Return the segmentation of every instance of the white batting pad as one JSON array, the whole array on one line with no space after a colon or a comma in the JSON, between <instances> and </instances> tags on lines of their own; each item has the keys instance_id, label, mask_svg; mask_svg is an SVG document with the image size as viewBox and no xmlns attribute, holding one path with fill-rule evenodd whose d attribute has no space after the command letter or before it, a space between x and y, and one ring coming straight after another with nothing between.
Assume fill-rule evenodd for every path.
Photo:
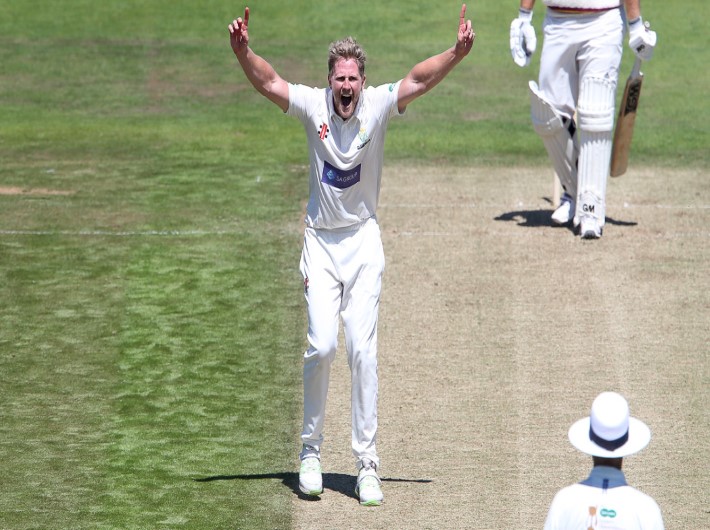
<instances>
[{"instance_id":1,"label":"white batting pad","mask_svg":"<svg viewBox=\"0 0 710 530\"><path fill-rule=\"evenodd\" d=\"M582 79L580 88L579 101L577 111L579 128L583 130L597 132L608 131L612 131L614 122L614 109L616 84L610 79L604 78L586 77Z\"/></svg>"},{"instance_id":2,"label":"white batting pad","mask_svg":"<svg viewBox=\"0 0 710 530\"><path fill-rule=\"evenodd\" d=\"M582 215L590 215L597 219L599 226L603 226L605 219L605 200L612 146L612 135L614 119L615 83L608 79L588 77L583 79L581 86L578 109L579 131L578 191L576 212L574 221L577 225Z\"/></svg>"},{"instance_id":3,"label":"white batting pad","mask_svg":"<svg viewBox=\"0 0 710 530\"><path fill-rule=\"evenodd\" d=\"M573 120L561 115L543 95L534 81L529 82L531 109L531 117L534 129L542 139L548 155L564 189L572 198L577 196L577 169L576 165L578 153L575 136L573 135L574 127Z\"/></svg>"}]
</instances>

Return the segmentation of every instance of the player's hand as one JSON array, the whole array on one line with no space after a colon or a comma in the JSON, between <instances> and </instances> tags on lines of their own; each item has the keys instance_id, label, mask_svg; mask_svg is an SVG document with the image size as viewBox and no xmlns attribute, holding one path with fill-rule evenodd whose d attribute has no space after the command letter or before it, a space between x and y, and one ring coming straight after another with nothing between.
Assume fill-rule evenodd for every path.
<instances>
[{"instance_id":1,"label":"player's hand","mask_svg":"<svg viewBox=\"0 0 710 530\"><path fill-rule=\"evenodd\" d=\"M230 43L235 55L239 56L241 54L245 52L248 47L249 37L248 32L249 12L249 8L245 7L244 18L237 18L229 25L230 39Z\"/></svg>"},{"instance_id":2,"label":"player's hand","mask_svg":"<svg viewBox=\"0 0 710 530\"><path fill-rule=\"evenodd\" d=\"M535 30L531 23L532 19L532 11L523 10L521 9L517 18L512 21L510 28L510 48L512 57L515 63L522 67L529 65L533 54L536 50L537 42Z\"/></svg>"},{"instance_id":3,"label":"player's hand","mask_svg":"<svg viewBox=\"0 0 710 530\"><path fill-rule=\"evenodd\" d=\"M457 55L466 56L471 50L475 37L475 32L473 31L471 19L465 20L466 4L462 4L460 15L456 47L455 46Z\"/></svg>"},{"instance_id":4,"label":"player's hand","mask_svg":"<svg viewBox=\"0 0 710 530\"><path fill-rule=\"evenodd\" d=\"M653 54L657 39L656 32L649 29L649 24L644 22L640 17L629 24L629 45L633 51L641 60L646 61L650 60Z\"/></svg>"}]
</instances>

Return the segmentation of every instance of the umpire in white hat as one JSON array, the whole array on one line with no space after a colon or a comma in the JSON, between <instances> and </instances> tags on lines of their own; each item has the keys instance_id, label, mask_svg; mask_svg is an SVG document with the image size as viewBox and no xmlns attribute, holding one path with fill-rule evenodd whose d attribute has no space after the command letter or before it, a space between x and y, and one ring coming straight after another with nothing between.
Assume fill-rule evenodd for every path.
<instances>
[{"instance_id":1,"label":"umpire in white hat","mask_svg":"<svg viewBox=\"0 0 710 530\"><path fill-rule=\"evenodd\" d=\"M550 507L545 524L545 530L586 530L607 529L630 530L663 530L664 526L660 509L654 499L628 485L621 468L623 458L641 450L649 443L651 436L648 426L638 419L630 417L628 403L624 397L614 392L602 392L593 402L590 415L574 423L569 430L569 440L575 448L593 457L593 468L588 478L579 483L565 487L557 493Z\"/></svg>"}]
</instances>

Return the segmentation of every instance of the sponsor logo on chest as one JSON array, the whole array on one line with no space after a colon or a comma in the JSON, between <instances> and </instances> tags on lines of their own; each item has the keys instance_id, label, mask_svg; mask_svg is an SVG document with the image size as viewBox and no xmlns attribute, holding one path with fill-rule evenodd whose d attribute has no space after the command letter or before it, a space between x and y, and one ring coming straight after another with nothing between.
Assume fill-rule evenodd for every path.
<instances>
[{"instance_id":1,"label":"sponsor logo on chest","mask_svg":"<svg viewBox=\"0 0 710 530\"><path fill-rule=\"evenodd\" d=\"M357 184L360 180L361 164L359 164L355 167L347 170L337 168L325 160L324 163L321 182L340 189L345 189Z\"/></svg>"}]
</instances>

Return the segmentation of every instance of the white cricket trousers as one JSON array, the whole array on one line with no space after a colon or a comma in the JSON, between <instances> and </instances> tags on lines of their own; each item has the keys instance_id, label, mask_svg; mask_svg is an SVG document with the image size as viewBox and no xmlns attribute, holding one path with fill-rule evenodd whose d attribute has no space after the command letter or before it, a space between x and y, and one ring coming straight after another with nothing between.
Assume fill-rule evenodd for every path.
<instances>
[{"instance_id":1,"label":"white cricket trousers","mask_svg":"<svg viewBox=\"0 0 710 530\"><path fill-rule=\"evenodd\" d=\"M543 25L544 37L539 76L539 88L559 113L572 118L577 111L577 126L578 156L576 160L567 160L566 164L577 166L576 207L573 224L578 225L583 216L594 216L600 227L605 224L607 187L612 148L612 139L615 110L615 94L618 80L624 30L624 12L620 9L611 9L600 14L582 15L559 14L548 8ZM556 154L548 149L548 153L553 160Z\"/></svg>"},{"instance_id":2,"label":"white cricket trousers","mask_svg":"<svg viewBox=\"0 0 710 530\"><path fill-rule=\"evenodd\" d=\"M588 77L609 78L616 85L619 74L619 67L622 55L622 41L624 30L624 12L620 9L612 9L601 14L581 16L560 14L548 9L543 25L544 41L540 62L539 81L539 88L559 112L569 117L573 117L577 108L581 80Z\"/></svg>"},{"instance_id":3,"label":"white cricket trousers","mask_svg":"<svg viewBox=\"0 0 710 530\"><path fill-rule=\"evenodd\" d=\"M365 457L379 466L376 447L378 384L377 361L377 327L381 285L385 262L379 226L374 216L353 229L329 230L305 229L304 242L300 266L304 281L304 288L308 317L308 348L304 355L303 377L304 391L304 412L302 442L319 450L323 440L323 430L331 364L336 354L340 319L342 318L347 356L351 374L352 451L358 464Z\"/></svg>"}]
</instances>

